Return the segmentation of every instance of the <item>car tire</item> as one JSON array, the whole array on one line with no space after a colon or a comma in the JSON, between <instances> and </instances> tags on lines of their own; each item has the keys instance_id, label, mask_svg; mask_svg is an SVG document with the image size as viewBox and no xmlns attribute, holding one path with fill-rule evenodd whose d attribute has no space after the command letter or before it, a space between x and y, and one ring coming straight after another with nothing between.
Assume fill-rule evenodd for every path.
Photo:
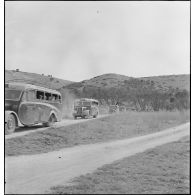
<instances>
[{"instance_id":1,"label":"car tire","mask_svg":"<svg viewBox=\"0 0 195 195\"><path fill-rule=\"evenodd\" d=\"M48 122L42 124L46 127L50 127L53 126L54 123L58 121L57 120L54 114L52 114L49 119Z\"/></svg>"},{"instance_id":2,"label":"car tire","mask_svg":"<svg viewBox=\"0 0 195 195\"><path fill-rule=\"evenodd\" d=\"M5 126L5 134L10 134L14 132L16 128L17 124L17 122L15 116L13 114L9 114L7 122Z\"/></svg>"},{"instance_id":3,"label":"car tire","mask_svg":"<svg viewBox=\"0 0 195 195\"><path fill-rule=\"evenodd\" d=\"M93 116L93 118L97 118L98 114L97 114Z\"/></svg>"}]
</instances>

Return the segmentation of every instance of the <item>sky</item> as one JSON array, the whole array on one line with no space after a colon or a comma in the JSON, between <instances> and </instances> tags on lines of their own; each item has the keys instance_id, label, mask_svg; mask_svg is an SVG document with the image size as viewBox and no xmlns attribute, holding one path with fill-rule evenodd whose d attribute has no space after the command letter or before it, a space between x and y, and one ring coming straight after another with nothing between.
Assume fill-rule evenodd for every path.
<instances>
[{"instance_id":1,"label":"sky","mask_svg":"<svg viewBox=\"0 0 195 195\"><path fill-rule=\"evenodd\" d=\"M113 73L136 77L178 74L190 74L190 2L186 1L160 1L156 2L152 1L125 1L121 2L113 1L109 1L105 2L101 1L76 2L66 1L26 1L5 1L5 69L12 70L19 68L21 71L39 73L49 74L62 79L74 81L79 81L92 78L92 77L108 73Z\"/></svg>"}]
</instances>

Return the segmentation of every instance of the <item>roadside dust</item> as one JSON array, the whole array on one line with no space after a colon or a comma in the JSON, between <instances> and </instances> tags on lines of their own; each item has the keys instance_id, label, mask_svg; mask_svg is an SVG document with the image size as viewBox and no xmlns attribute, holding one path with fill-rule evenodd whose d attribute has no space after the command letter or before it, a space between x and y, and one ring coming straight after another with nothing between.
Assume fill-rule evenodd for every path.
<instances>
[{"instance_id":1,"label":"roadside dust","mask_svg":"<svg viewBox=\"0 0 195 195\"><path fill-rule=\"evenodd\" d=\"M62 118L72 118L72 114L74 105L74 102L76 98L76 96L68 90L67 89L62 91L61 92L63 101L62 102Z\"/></svg>"}]
</instances>

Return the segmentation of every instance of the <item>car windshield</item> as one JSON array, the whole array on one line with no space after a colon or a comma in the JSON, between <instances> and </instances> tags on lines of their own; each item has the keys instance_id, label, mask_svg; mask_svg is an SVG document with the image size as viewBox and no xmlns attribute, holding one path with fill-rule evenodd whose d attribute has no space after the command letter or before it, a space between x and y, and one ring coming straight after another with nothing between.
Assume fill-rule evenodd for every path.
<instances>
[{"instance_id":1,"label":"car windshield","mask_svg":"<svg viewBox=\"0 0 195 195\"><path fill-rule=\"evenodd\" d=\"M83 101L82 104L84 106L90 106L91 104L91 102Z\"/></svg>"},{"instance_id":2,"label":"car windshield","mask_svg":"<svg viewBox=\"0 0 195 195\"><path fill-rule=\"evenodd\" d=\"M75 104L75 106L90 106L91 104L91 102L87 101L76 101Z\"/></svg>"},{"instance_id":3,"label":"car windshield","mask_svg":"<svg viewBox=\"0 0 195 195\"><path fill-rule=\"evenodd\" d=\"M21 90L9 89L5 89L5 99L14 100L18 100L20 97L22 91Z\"/></svg>"}]
</instances>

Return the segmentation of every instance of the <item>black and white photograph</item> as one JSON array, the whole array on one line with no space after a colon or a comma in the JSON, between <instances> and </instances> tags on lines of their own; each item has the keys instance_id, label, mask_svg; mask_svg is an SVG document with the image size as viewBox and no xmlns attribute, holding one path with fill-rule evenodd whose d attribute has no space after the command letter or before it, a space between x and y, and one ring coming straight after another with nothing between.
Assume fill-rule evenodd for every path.
<instances>
[{"instance_id":1,"label":"black and white photograph","mask_svg":"<svg viewBox=\"0 0 195 195\"><path fill-rule=\"evenodd\" d=\"M191 21L191 1L4 1L4 194L191 194Z\"/></svg>"}]
</instances>

